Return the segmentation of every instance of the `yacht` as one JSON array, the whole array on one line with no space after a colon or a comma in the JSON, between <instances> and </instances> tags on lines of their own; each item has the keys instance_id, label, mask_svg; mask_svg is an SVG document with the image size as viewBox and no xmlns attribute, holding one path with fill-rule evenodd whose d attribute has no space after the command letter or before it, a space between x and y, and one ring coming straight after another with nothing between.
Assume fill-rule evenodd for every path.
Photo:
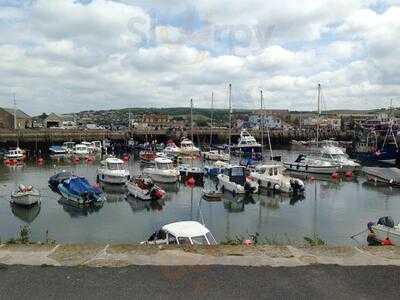
<instances>
[{"instance_id":1,"label":"yacht","mask_svg":"<svg viewBox=\"0 0 400 300\"><path fill-rule=\"evenodd\" d=\"M110 184L124 184L128 181L130 177L130 173L125 167L125 165L123 161L117 158L110 157L105 160L101 162L101 167L98 168L97 173L97 179L102 182Z\"/></svg>"},{"instance_id":2,"label":"yacht","mask_svg":"<svg viewBox=\"0 0 400 300\"><path fill-rule=\"evenodd\" d=\"M200 152L199 148L195 147L192 141L188 139L183 139L181 143L181 145L180 154L186 156L195 156L199 154Z\"/></svg>"},{"instance_id":3,"label":"yacht","mask_svg":"<svg viewBox=\"0 0 400 300\"><path fill-rule=\"evenodd\" d=\"M260 165L255 167L255 171L250 173L250 178L258 183L260 187L271 190L285 193L290 194L300 194L304 193L304 183L299 179L288 176L283 174L284 168L282 165L276 164L271 164L267 165Z\"/></svg>"},{"instance_id":4,"label":"yacht","mask_svg":"<svg viewBox=\"0 0 400 300\"><path fill-rule=\"evenodd\" d=\"M4 156L4 159L7 159L12 160L10 159L17 160L23 160L24 158L24 151L18 147L17 148L9 150Z\"/></svg>"},{"instance_id":5,"label":"yacht","mask_svg":"<svg viewBox=\"0 0 400 300\"><path fill-rule=\"evenodd\" d=\"M152 179L157 182L166 183L175 183L179 181L180 175L180 171L173 167L173 163L172 160L165 158L158 157L154 160L155 164L154 167L145 168L143 171L144 174L148 176Z\"/></svg>"},{"instance_id":6,"label":"yacht","mask_svg":"<svg viewBox=\"0 0 400 300\"><path fill-rule=\"evenodd\" d=\"M353 172L358 170L361 168L360 164L351 159L345 154L341 148L334 146L324 146L321 151L321 159L332 163L341 165L342 166L341 171L344 172Z\"/></svg>"},{"instance_id":7,"label":"yacht","mask_svg":"<svg viewBox=\"0 0 400 300\"><path fill-rule=\"evenodd\" d=\"M239 140L237 145L232 147L233 150L245 156L254 156L254 154L258 154L261 155L262 149L262 148L261 144L257 142L255 138L246 130L242 130L240 134Z\"/></svg>"},{"instance_id":8,"label":"yacht","mask_svg":"<svg viewBox=\"0 0 400 300\"><path fill-rule=\"evenodd\" d=\"M326 174L330 174L342 172L342 166L338 163L331 161L324 160L320 158L315 158L309 157L303 154L300 154L295 161L291 162L284 162L283 164L286 169L290 171L301 172L305 173Z\"/></svg>"},{"instance_id":9,"label":"yacht","mask_svg":"<svg viewBox=\"0 0 400 300\"><path fill-rule=\"evenodd\" d=\"M219 150L209 150L211 151L203 152L203 156L205 160L216 161L229 161L230 159L230 155L227 153L223 152Z\"/></svg>"},{"instance_id":10,"label":"yacht","mask_svg":"<svg viewBox=\"0 0 400 300\"><path fill-rule=\"evenodd\" d=\"M166 155L170 157L174 157L180 154L181 150L172 140L171 140L167 142L166 146L163 151Z\"/></svg>"}]
</instances>

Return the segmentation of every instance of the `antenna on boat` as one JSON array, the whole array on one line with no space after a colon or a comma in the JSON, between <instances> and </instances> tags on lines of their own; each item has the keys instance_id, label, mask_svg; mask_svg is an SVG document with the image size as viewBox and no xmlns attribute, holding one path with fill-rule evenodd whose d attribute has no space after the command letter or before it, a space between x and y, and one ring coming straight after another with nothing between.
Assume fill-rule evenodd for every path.
<instances>
[{"instance_id":1,"label":"antenna on boat","mask_svg":"<svg viewBox=\"0 0 400 300\"><path fill-rule=\"evenodd\" d=\"M316 143L317 149L319 146L319 135L320 123L319 125L321 112L320 110L321 92L321 84L318 84L318 102L317 106L318 112L317 110L318 115L317 120L317 128Z\"/></svg>"},{"instance_id":2,"label":"antenna on boat","mask_svg":"<svg viewBox=\"0 0 400 300\"><path fill-rule=\"evenodd\" d=\"M212 143L213 127L214 108L214 94L212 91L211 98L211 116L210 133L210 149L211 151Z\"/></svg>"},{"instance_id":3,"label":"antenna on boat","mask_svg":"<svg viewBox=\"0 0 400 300\"><path fill-rule=\"evenodd\" d=\"M229 148L228 146L229 152L229 158L231 155L231 142L232 124L232 101L231 97L232 91L232 84L229 84L229 92L228 96L229 102Z\"/></svg>"}]
</instances>

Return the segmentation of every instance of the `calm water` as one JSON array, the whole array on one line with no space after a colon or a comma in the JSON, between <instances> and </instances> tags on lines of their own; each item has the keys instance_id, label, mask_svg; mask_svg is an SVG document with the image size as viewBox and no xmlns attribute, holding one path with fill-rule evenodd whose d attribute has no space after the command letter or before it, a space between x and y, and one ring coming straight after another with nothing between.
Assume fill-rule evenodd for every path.
<instances>
[{"instance_id":1,"label":"calm water","mask_svg":"<svg viewBox=\"0 0 400 300\"><path fill-rule=\"evenodd\" d=\"M22 224L30 224L33 240L44 240L48 229L50 238L63 243L83 243L87 242L106 243L135 243L144 240L159 226L170 222L182 220L204 220L206 225L214 234L219 241L239 235L258 232L263 236L280 240L301 241L304 236L316 233L330 244L356 244L349 236L365 229L365 224L371 220L375 221L379 216L390 215L398 220L400 209L400 190L374 187L366 184L365 178L361 177L335 182L329 179L309 181L305 180L306 192L304 199L294 199L281 195L255 195L251 198L235 200L227 194L224 201L211 203L201 199L201 188L197 187L191 190L183 185L164 186L168 193L166 199L159 203L151 204L130 198L126 199L123 190L115 187L105 187L108 200L103 207L97 211L81 211L58 203L60 196L52 192L47 186L47 178L62 170L70 170L94 183L97 165L80 164L76 166L66 163L48 161L44 167L37 167L33 163L21 168L0 167L0 238L4 240L15 236ZM42 196L40 208L34 208L30 210L14 209L9 204L10 194L19 183L31 184L40 189ZM136 162L130 162L129 167L132 173L140 173L140 168ZM281 151L284 156L295 156L294 152ZM206 181L206 185L215 186L211 181ZM365 243L365 238L361 235L360 242Z\"/></svg>"}]
</instances>

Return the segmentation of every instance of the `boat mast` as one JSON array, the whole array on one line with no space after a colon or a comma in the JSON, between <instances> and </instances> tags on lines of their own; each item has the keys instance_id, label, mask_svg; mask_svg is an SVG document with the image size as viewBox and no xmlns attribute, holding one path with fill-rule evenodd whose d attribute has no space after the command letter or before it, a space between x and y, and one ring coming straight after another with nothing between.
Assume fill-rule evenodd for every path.
<instances>
[{"instance_id":1,"label":"boat mast","mask_svg":"<svg viewBox=\"0 0 400 300\"><path fill-rule=\"evenodd\" d=\"M318 84L318 102L317 107L318 111L317 122L317 129L316 142L317 148L319 145L319 139L320 119L321 112L320 109L321 91L321 84Z\"/></svg>"},{"instance_id":2,"label":"boat mast","mask_svg":"<svg viewBox=\"0 0 400 300\"><path fill-rule=\"evenodd\" d=\"M191 110L190 113L191 131L191 140L193 143L193 99L190 99Z\"/></svg>"},{"instance_id":3,"label":"boat mast","mask_svg":"<svg viewBox=\"0 0 400 300\"><path fill-rule=\"evenodd\" d=\"M260 90L260 105L261 109L260 120L261 138L261 152L263 152L264 148L264 126L265 118L263 110L263 92L264 91Z\"/></svg>"},{"instance_id":4,"label":"boat mast","mask_svg":"<svg viewBox=\"0 0 400 300\"><path fill-rule=\"evenodd\" d=\"M262 151L264 147L263 139L264 131L264 123L266 119L266 112L264 108L263 107L263 102L264 104L263 97L263 91L261 90L261 101L262 119L262 127L261 125L262 131ZM266 127L268 140L270 155L270 160L274 159L273 158L272 146L270 137L269 126Z\"/></svg>"},{"instance_id":5,"label":"boat mast","mask_svg":"<svg viewBox=\"0 0 400 300\"><path fill-rule=\"evenodd\" d=\"M229 84L229 97L228 95L229 101L229 138L229 148L228 146L229 152L229 157L231 154L231 142L232 124L232 104L231 100L232 86L233 85Z\"/></svg>"},{"instance_id":6,"label":"boat mast","mask_svg":"<svg viewBox=\"0 0 400 300\"><path fill-rule=\"evenodd\" d=\"M210 133L210 149L211 151L212 143L213 127L214 108L214 94L212 91L211 100L211 116Z\"/></svg>"},{"instance_id":7,"label":"boat mast","mask_svg":"<svg viewBox=\"0 0 400 300\"><path fill-rule=\"evenodd\" d=\"M14 92L13 97L14 113L14 127L15 131L17 129L17 125L16 112L17 109L16 104L16 97Z\"/></svg>"}]
</instances>

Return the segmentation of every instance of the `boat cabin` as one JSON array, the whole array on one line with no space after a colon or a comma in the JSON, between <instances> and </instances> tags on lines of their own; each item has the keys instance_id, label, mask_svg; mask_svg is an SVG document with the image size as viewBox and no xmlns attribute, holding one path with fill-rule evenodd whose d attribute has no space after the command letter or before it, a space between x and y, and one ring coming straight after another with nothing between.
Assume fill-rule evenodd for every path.
<instances>
[{"instance_id":1,"label":"boat cabin","mask_svg":"<svg viewBox=\"0 0 400 300\"><path fill-rule=\"evenodd\" d=\"M283 169L284 170L283 166L279 165L260 165L255 168L255 172L259 174L264 174L270 176L276 176L282 174Z\"/></svg>"},{"instance_id":2,"label":"boat cabin","mask_svg":"<svg viewBox=\"0 0 400 300\"><path fill-rule=\"evenodd\" d=\"M89 153L89 147L88 149L87 145L83 144L77 144L79 145L75 145L74 150L77 153Z\"/></svg>"},{"instance_id":3,"label":"boat cabin","mask_svg":"<svg viewBox=\"0 0 400 300\"><path fill-rule=\"evenodd\" d=\"M187 139L183 139L185 140L182 140L181 144L181 148L186 149L190 149L194 148L194 145L192 141Z\"/></svg>"},{"instance_id":4,"label":"boat cabin","mask_svg":"<svg viewBox=\"0 0 400 300\"><path fill-rule=\"evenodd\" d=\"M120 160L122 159L114 158L107 158L107 159L101 162L101 164L107 168L107 169L112 170L120 170L125 169L124 165L124 161Z\"/></svg>"},{"instance_id":5,"label":"boat cabin","mask_svg":"<svg viewBox=\"0 0 400 300\"><path fill-rule=\"evenodd\" d=\"M224 169L222 174L228 177L229 177L229 181L244 186L244 185L246 182L246 171L245 167L241 166L230 166Z\"/></svg>"},{"instance_id":6,"label":"boat cabin","mask_svg":"<svg viewBox=\"0 0 400 300\"><path fill-rule=\"evenodd\" d=\"M240 133L240 136L238 144L239 147L254 146L260 146L260 144L258 144L256 140L248 131L244 130Z\"/></svg>"},{"instance_id":7,"label":"boat cabin","mask_svg":"<svg viewBox=\"0 0 400 300\"><path fill-rule=\"evenodd\" d=\"M165 225L159 230L155 231L146 242L142 242L145 244L155 244L157 245L162 244L183 245L187 244L194 245L216 245L217 243L215 239L209 230L203 225L198 222L194 221L183 221L181 222L177 222Z\"/></svg>"},{"instance_id":8,"label":"boat cabin","mask_svg":"<svg viewBox=\"0 0 400 300\"><path fill-rule=\"evenodd\" d=\"M161 157L157 157L154 161L155 161L155 165L157 169L162 170L166 170L173 169L173 163L171 159Z\"/></svg>"},{"instance_id":9,"label":"boat cabin","mask_svg":"<svg viewBox=\"0 0 400 300\"><path fill-rule=\"evenodd\" d=\"M73 142L64 142L62 146L64 148L69 150L73 150L75 146L75 143Z\"/></svg>"}]
</instances>

